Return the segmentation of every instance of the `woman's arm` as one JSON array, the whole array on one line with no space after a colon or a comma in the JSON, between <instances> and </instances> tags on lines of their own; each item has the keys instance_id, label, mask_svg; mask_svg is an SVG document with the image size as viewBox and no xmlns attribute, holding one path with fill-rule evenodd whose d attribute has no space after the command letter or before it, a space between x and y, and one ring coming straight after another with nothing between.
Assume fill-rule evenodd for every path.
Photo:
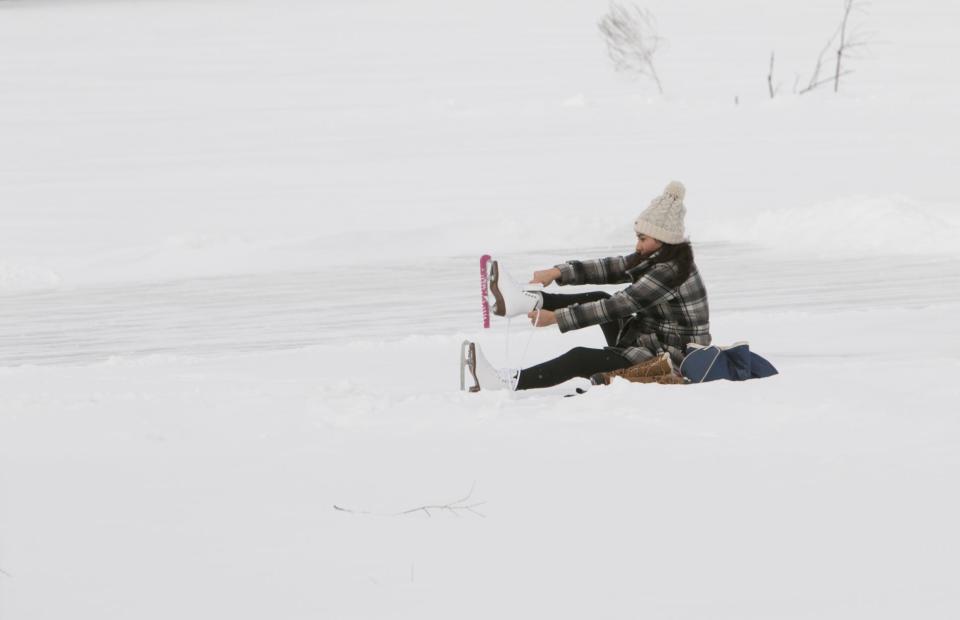
<instances>
[{"instance_id":1,"label":"woman's arm","mask_svg":"<svg viewBox=\"0 0 960 620\"><path fill-rule=\"evenodd\" d=\"M582 328L590 325L601 324L629 316L665 302L675 294L676 288L669 285L674 275L674 269L669 263L661 263L653 267L632 285L608 298L593 302L573 305L554 311L555 318L561 332Z\"/></svg>"},{"instance_id":2,"label":"woman's arm","mask_svg":"<svg viewBox=\"0 0 960 620\"><path fill-rule=\"evenodd\" d=\"M530 284L542 284L545 288L561 277L561 271L557 268L551 268L549 269L535 271L533 277L530 281Z\"/></svg>"},{"instance_id":3,"label":"woman's arm","mask_svg":"<svg viewBox=\"0 0 960 620\"><path fill-rule=\"evenodd\" d=\"M640 258L638 254L634 253L626 256L618 256L582 261L572 260L555 266L554 270L559 271L559 277L555 279L559 285L600 284L615 284L631 282L626 270L638 264Z\"/></svg>"}]
</instances>

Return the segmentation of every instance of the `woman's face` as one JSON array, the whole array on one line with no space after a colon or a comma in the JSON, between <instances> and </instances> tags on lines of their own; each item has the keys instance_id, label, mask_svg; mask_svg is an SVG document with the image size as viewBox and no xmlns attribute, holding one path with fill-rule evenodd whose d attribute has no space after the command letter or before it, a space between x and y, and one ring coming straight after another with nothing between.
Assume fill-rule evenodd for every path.
<instances>
[{"instance_id":1,"label":"woman's face","mask_svg":"<svg viewBox=\"0 0 960 620\"><path fill-rule=\"evenodd\" d=\"M662 247L662 243L654 238L642 234L638 234L637 237L636 251L642 256L648 256L658 250Z\"/></svg>"}]
</instances>

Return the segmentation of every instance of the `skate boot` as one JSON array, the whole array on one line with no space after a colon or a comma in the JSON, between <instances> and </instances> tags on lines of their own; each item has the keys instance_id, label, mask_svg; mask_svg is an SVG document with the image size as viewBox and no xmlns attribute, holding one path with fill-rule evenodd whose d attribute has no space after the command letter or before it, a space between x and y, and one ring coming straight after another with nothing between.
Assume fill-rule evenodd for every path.
<instances>
[{"instance_id":1,"label":"skate boot","mask_svg":"<svg viewBox=\"0 0 960 620\"><path fill-rule=\"evenodd\" d=\"M596 373L590 377L591 383L595 385L609 385L614 377L621 377L631 382L644 383L677 384L685 383L685 379L675 372L669 353L664 352L660 356L646 360L630 367L607 372Z\"/></svg>"},{"instance_id":2,"label":"skate boot","mask_svg":"<svg viewBox=\"0 0 960 620\"><path fill-rule=\"evenodd\" d=\"M538 309L542 306L543 300L542 296L537 290L527 290L521 287L508 273L500 271L498 261L494 260L491 264L491 268L489 280L489 287L495 301L492 310L495 315L503 317L525 316L530 312Z\"/></svg>"},{"instance_id":3,"label":"skate boot","mask_svg":"<svg viewBox=\"0 0 960 620\"><path fill-rule=\"evenodd\" d=\"M469 341L464 341L461 346L461 390L466 390L466 377L468 373L473 384L469 388L469 392L478 392L482 390L515 390L519 376L519 370L513 369L495 369L486 358L477 344Z\"/></svg>"}]
</instances>

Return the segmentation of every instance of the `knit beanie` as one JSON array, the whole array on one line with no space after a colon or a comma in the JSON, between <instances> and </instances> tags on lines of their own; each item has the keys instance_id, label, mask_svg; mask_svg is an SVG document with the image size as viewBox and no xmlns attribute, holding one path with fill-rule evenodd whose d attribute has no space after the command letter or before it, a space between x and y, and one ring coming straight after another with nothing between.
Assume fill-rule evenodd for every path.
<instances>
[{"instance_id":1,"label":"knit beanie","mask_svg":"<svg viewBox=\"0 0 960 620\"><path fill-rule=\"evenodd\" d=\"M634 228L637 234L643 234L665 243L676 244L686 241L684 222L686 211L683 201L685 190L683 184L678 181L671 181L664 190L663 194L653 199L650 204L636 219L634 223Z\"/></svg>"}]
</instances>

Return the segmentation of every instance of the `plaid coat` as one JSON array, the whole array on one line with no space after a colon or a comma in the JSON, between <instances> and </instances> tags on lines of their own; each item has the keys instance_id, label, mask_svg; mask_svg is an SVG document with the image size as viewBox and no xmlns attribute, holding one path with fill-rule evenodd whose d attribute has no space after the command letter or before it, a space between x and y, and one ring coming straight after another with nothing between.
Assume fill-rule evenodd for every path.
<instances>
[{"instance_id":1,"label":"plaid coat","mask_svg":"<svg viewBox=\"0 0 960 620\"><path fill-rule=\"evenodd\" d=\"M640 258L639 254L584 261L572 261L556 266L562 272L557 284L564 285L632 283L628 287L603 300L573 305L557 310L555 314L561 332L614 321L619 322L620 330L615 349L636 364L667 351L676 365L682 361L687 343L709 345L711 341L707 293L696 266L692 265L689 277L677 287L667 285L678 269L674 262L654 263Z\"/></svg>"}]
</instances>

